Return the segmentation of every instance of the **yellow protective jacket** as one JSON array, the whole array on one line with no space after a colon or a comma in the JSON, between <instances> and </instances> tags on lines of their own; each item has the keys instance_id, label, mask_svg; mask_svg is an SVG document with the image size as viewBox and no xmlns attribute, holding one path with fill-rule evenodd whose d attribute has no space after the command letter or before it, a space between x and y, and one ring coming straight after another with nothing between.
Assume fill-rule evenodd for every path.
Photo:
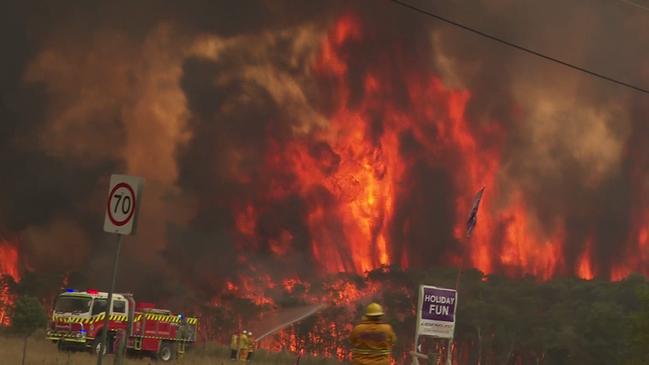
<instances>
[{"instance_id":1,"label":"yellow protective jacket","mask_svg":"<svg viewBox=\"0 0 649 365\"><path fill-rule=\"evenodd\" d=\"M249 345L249 340L247 336L248 335L242 334L239 337L239 341L238 346L239 350L247 350L247 349Z\"/></svg>"},{"instance_id":2,"label":"yellow protective jacket","mask_svg":"<svg viewBox=\"0 0 649 365\"><path fill-rule=\"evenodd\" d=\"M230 345L231 350L238 350L239 348L239 337L237 334L233 334L231 341L231 347Z\"/></svg>"},{"instance_id":3,"label":"yellow protective jacket","mask_svg":"<svg viewBox=\"0 0 649 365\"><path fill-rule=\"evenodd\" d=\"M389 365L391 350L396 340L396 336L392 328L389 324L376 321L363 320L362 322L354 327L350 336L350 340L352 347L352 363L355 365Z\"/></svg>"}]
</instances>

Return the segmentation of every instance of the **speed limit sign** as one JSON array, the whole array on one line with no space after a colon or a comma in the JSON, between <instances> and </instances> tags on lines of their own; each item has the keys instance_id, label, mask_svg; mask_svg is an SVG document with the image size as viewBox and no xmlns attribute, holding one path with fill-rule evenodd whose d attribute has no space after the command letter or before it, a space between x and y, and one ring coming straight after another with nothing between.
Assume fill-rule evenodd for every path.
<instances>
[{"instance_id":1,"label":"speed limit sign","mask_svg":"<svg viewBox=\"0 0 649 365\"><path fill-rule=\"evenodd\" d=\"M139 209L141 191L143 183L143 179L139 177L124 175L112 175L110 182L104 224L104 231L111 233L126 235L134 234L135 230L137 214Z\"/></svg>"}]
</instances>

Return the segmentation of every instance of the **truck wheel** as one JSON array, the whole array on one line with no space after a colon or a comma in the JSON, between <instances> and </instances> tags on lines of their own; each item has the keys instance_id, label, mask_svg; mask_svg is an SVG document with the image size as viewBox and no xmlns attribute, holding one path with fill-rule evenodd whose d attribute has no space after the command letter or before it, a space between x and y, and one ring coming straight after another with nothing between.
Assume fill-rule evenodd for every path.
<instances>
[{"instance_id":1,"label":"truck wheel","mask_svg":"<svg viewBox=\"0 0 649 365\"><path fill-rule=\"evenodd\" d=\"M92 350L96 355L99 354L100 350L101 343L99 338L98 338L94 340L92 344ZM107 346L105 346L103 350L103 355L106 355L107 351Z\"/></svg>"},{"instance_id":2,"label":"truck wheel","mask_svg":"<svg viewBox=\"0 0 649 365\"><path fill-rule=\"evenodd\" d=\"M174 347L172 343L166 342L162 342L158 351L157 358L159 360L163 362L167 362L171 361L174 357Z\"/></svg>"}]
</instances>

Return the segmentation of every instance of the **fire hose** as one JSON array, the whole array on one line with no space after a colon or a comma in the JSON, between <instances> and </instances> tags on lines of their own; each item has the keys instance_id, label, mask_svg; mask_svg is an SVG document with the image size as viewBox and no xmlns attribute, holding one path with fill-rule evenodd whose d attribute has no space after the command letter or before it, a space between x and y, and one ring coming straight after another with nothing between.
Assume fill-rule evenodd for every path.
<instances>
[{"instance_id":1,"label":"fire hose","mask_svg":"<svg viewBox=\"0 0 649 365\"><path fill-rule=\"evenodd\" d=\"M298 316L291 319L290 320L280 324L265 332L253 340L257 342L261 340L266 337L275 333L289 326L310 316L325 308L327 306L324 304L320 304L304 313L303 313Z\"/></svg>"}]
</instances>

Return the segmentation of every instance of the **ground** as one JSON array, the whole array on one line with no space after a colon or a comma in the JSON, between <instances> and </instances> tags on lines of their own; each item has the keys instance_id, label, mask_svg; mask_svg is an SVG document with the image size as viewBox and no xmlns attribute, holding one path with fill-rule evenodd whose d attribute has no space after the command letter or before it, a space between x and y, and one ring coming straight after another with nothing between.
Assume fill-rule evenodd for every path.
<instances>
[{"instance_id":1,"label":"ground","mask_svg":"<svg viewBox=\"0 0 649 365\"><path fill-rule=\"evenodd\" d=\"M26 361L24 365L96 365L97 358L89 353L64 353L57 350L56 345L35 335L28 340ZM227 348L212 344L198 346L192 351L186 354L182 359L177 360L172 364L211 365L230 365L237 364L229 360ZM11 337L0 337L0 364L21 364L23 343L21 338ZM259 350L251 364L260 365L295 365L297 355L289 353L267 353ZM305 358L300 360L300 365L332 365L340 363L331 360L310 358ZM146 365L157 363L149 357L139 359L133 358L125 358L122 365ZM103 360L103 365L113 365L114 359L112 355L107 355Z\"/></svg>"}]
</instances>

